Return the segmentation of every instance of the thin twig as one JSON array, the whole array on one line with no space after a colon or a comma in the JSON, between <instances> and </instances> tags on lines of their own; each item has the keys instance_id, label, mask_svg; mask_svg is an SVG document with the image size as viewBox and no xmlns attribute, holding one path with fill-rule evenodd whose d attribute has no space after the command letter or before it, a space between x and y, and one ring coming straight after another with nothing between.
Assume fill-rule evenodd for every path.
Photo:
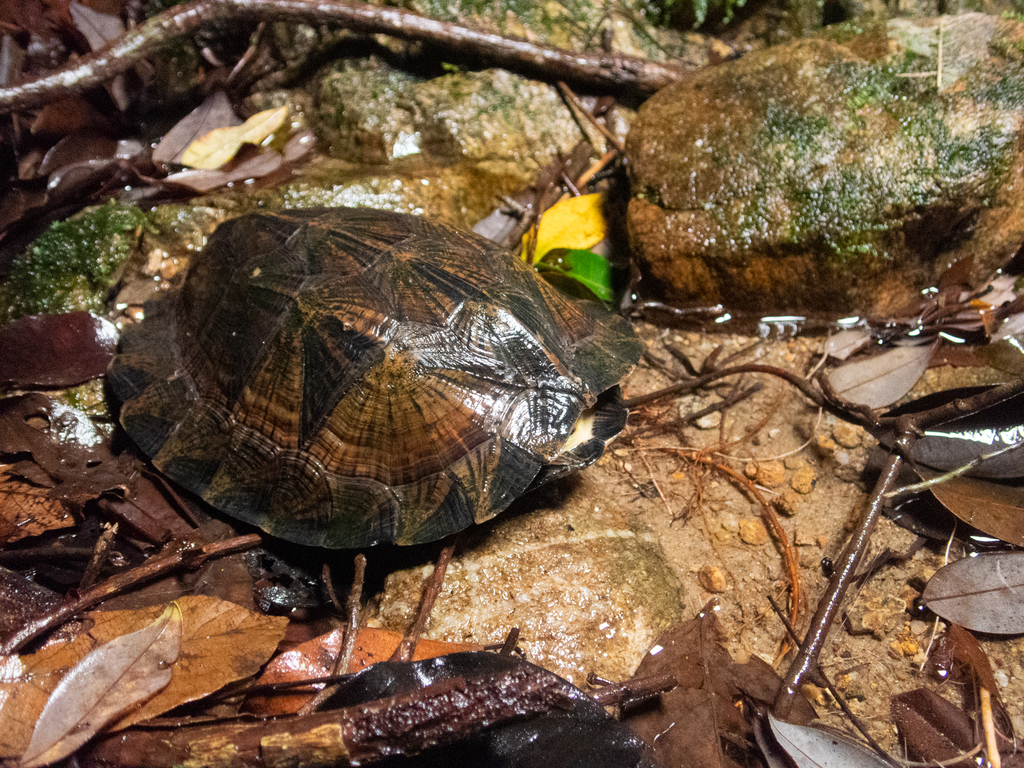
<instances>
[{"instance_id":1,"label":"thin twig","mask_svg":"<svg viewBox=\"0 0 1024 768\"><path fill-rule=\"evenodd\" d=\"M612 147L622 154L625 154L625 146L621 139L613 133L600 121L596 119L590 111L585 109L574 92L569 87L565 82L559 81L557 86L564 99L573 107L574 114L577 111L610 142ZM595 149L601 150L602 148L595 145Z\"/></svg>"},{"instance_id":2,"label":"thin twig","mask_svg":"<svg viewBox=\"0 0 1024 768\"><path fill-rule=\"evenodd\" d=\"M746 373L764 373L781 378L797 388L817 406L828 406L822 394L813 383L779 367L757 364L742 364L708 372L694 378L685 380L653 392L624 400L625 407L631 409L688 391L705 386L710 383L726 377ZM837 406L836 411L843 412Z\"/></svg>"},{"instance_id":3,"label":"thin twig","mask_svg":"<svg viewBox=\"0 0 1024 768\"><path fill-rule=\"evenodd\" d=\"M585 187L593 178L618 156L617 150L610 150L606 152L585 171L579 177L576 182L577 186L581 188Z\"/></svg>"},{"instance_id":4,"label":"thin twig","mask_svg":"<svg viewBox=\"0 0 1024 768\"><path fill-rule=\"evenodd\" d=\"M899 488L889 492L885 497L890 498L906 494L917 493L929 489L962 476L987 461L1018 449L1024 446L1024 442L1009 445L990 453L980 455L964 464L941 475Z\"/></svg>"},{"instance_id":5,"label":"thin twig","mask_svg":"<svg viewBox=\"0 0 1024 768\"><path fill-rule=\"evenodd\" d=\"M455 550L457 541L453 541L442 549L432 573L425 586L417 618L413 626L405 636L390 658L391 661L412 661L418 641L426 629L433 606L440 593L448 566Z\"/></svg>"},{"instance_id":6,"label":"thin twig","mask_svg":"<svg viewBox=\"0 0 1024 768\"><path fill-rule=\"evenodd\" d=\"M253 722L243 721L182 727L176 723L162 728L132 728L95 740L82 761L87 764L121 768L168 768L185 765L209 768L237 768L241 766L301 766L313 768L366 764L397 755L417 754L428 748L457 742L503 722L518 720L546 711L571 709L572 703L553 676L523 664L507 671L485 676L448 678L422 688L344 708L300 716L289 716Z\"/></svg>"},{"instance_id":7,"label":"thin twig","mask_svg":"<svg viewBox=\"0 0 1024 768\"><path fill-rule=\"evenodd\" d=\"M696 450L679 448L663 448L663 450L682 455L694 462L703 464L718 472L726 475L752 496L761 508L761 516L767 527L771 528L779 543L791 586L790 618L794 625L799 622L802 599L802 588L796 556L789 542L787 534L774 510L757 487L749 479L727 466Z\"/></svg>"},{"instance_id":8,"label":"thin twig","mask_svg":"<svg viewBox=\"0 0 1024 768\"><path fill-rule=\"evenodd\" d=\"M574 52L517 38L479 31L462 25L434 20L399 8L382 7L368 3L313 0L198 0L163 11L99 50L33 80L0 89L0 113L35 108L101 84L165 48L170 42L193 33L205 24L233 23L248 17L266 21L336 25L364 34L380 34L442 47L447 59L476 59L489 66L497 66L550 81L563 80L606 91L627 91L637 95L650 94L687 76L683 68L625 55Z\"/></svg>"},{"instance_id":9,"label":"thin twig","mask_svg":"<svg viewBox=\"0 0 1024 768\"><path fill-rule=\"evenodd\" d=\"M365 576L366 560L365 555L359 554L355 557L353 581L347 602L347 623L343 633L341 645L331 671L332 676L344 675L348 671L359 631L359 612L363 584ZM309 714L317 711L337 690L337 685L327 685L319 690L300 710L299 714Z\"/></svg>"},{"instance_id":10,"label":"thin twig","mask_svg":"<svg viewBox=\"0 0 1024 768\"><path fill-rule=\"evenodd\" d=\"M639 677L620 683L612 683L588 692L590 696L598 703L603 706L625 705L638 702L672 690L678 685L676 677L672 675L650 675L652 676Z\"/></svg>"},{"instance_id":11,"label":"thin twig","mask_svg":"<svg viewBox=\"0 0 1024 768\"><path fill-rule=\"evenodd\" d=\"M790 666L773 706L776 716L786 720L792 707L793 698L804 676L816 665L835 616L838 612L848 588L863 557L884 503L883 496L895 480L902 466L902 460L897 453L892 453L877 482L864 516L843 553L825 592L820 599L809 629L795 659Z\"/></svg>"}]
</instances>

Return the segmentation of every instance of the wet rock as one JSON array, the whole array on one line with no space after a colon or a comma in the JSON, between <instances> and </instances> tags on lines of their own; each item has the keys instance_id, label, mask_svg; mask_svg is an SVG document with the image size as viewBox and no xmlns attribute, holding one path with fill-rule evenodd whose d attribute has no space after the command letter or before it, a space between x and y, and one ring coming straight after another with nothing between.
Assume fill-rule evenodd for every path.
<instances>
[{"instance_id":1,"label":"wet rock","mask_svg":"<svg viewBox=\"0 0 1024 768\"><path fill-rule=\"evenodd\" d=\"M682 616L681 590L653 533L639 525L629 510L607 502L600 485L583 475L567 493L561 486L522 499L531 509L467 531L446 576L444 587L432 614L427 636L434 639L500 644L512 626L520 627L523 647L532 661L580 684L591 671L613 680L627 678L659 634ZM387 579L377 618L384 627L407 630L417 607L423 579L430 572L430 565L395 572Z\"/></svg>"},{"instance_id":2,"label":"wet rock","mask_svg":"<svg viewBox=\"0 0 1024 768\"><path fill-rule=\"evenodd\" d=\"M942 267L968 249L978 257L980 271L1000 264L1024 239L1024 215L1018 190L1024 176L1018 145L1022 124L1022 24L974 13L945 20L944 42L960 51L952 79L944 74L941 92L936 87L934 50L922 42L929 33L936 38L937 24L901 22L890 30L830 32L845 42L815 38L765 50L699 73L686 82L661 90L641 108L627 142L634 191L629 210L630 236L647 277L646 291L676 304L725 303L732 308L779 311L893 310L915 300L919 288L931 284Z\"/></svg>"},{"instance_id":3,"label":"wet rock","mask_svg":"<svg viewBox=\"0 0 1024 768\"><path fill-rule=\"evenodd\" d=\"M245 204L267 208L334 207L370 207L427 216L469 230L493 209L501 195L513 193L524 185L523 177L515 168L505 164L483 165L471 163L437 164L414 160L386 166L359 166L329 158L321 158L302 169L297 178L275 189L256 195Z\"/></svg>"},{"instance_id":4,"label":"wet rock","mask_svg":"<svg viewBox=\"0 0 1024 768\"><path fill-rule=\"evenodd\" d=\"M708 57L703 46L688 44L690 37L673 30L688 28L692 22L675 24L673 28L641 21L657 11L647 0L621 0L615 3L597 2L590 0L569 0L538 2L519 0L494 0L490 2L475 0L406 0L403 6L431 18L466 24L475 28L528 39L578 51L595 51L606 43L615 51L660 60L683 58L688 66L705 66ZM717 7L736 4L734 0L722 0L703 5ZM685 2L665 5L675 5L674 11L698 5Z\"/></svg>"},{"instance_id":5,"label":"wet rock","mask_svg":"<svg viewBox=\"0 0 1024 768\"><path fill-rule=\"evenodd\" d=\"M313 113L315 130L332 156L354 162L383 164L422 153L428 160L449 162L461 160L515 163L534 173L544 164L571 150L584 136L556 90L549 85L520 77L503 70L453 73L426 80L394 68L374 56L366 60L337 62L318 80Z\"/></svg>"}]
</instances>

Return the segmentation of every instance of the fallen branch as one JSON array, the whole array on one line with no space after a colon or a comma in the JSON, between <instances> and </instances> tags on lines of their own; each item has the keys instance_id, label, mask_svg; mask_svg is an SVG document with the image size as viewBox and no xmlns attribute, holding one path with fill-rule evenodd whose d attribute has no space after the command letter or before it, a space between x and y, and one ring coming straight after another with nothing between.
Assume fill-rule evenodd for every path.
<instances>
[{"instance_id":1,"label":"fallen branch","mask_svg":"<svg viewBox=\"0 0 1024 768\"><path fill-rule=\"evenodd\" d=\"M568 696L559 688L557 679L535 668L522 667L502 673L478 678L452 678L415 691L351 707L259 722L231 722L194 727L131 728L104 738L79 758L82 765L110 768L168 768L184 765L218 768L302 766L312 768L367 763L398 754L411 755L431 747L458 741L500 723L571 706Z\"/></svg>"},{"instance_id":2,"label":"fallen branch","mask_svg":"<svg viewBox=\"0 0 1024 768\"><path fill-rule=\"evenodd\" d=\"M162 12L104 47L42 77L0 89L0 113L35 108L103 83L160 51L169 43L197 31L203 24L233 22L248 18L263 20L340 26L362 34L384 34L401 39L434 45L443 49L446 60L471 59L549 81L568 81L581 86L606 91L648 95L686 76L685 69L631 56L602 53L579 53L518 38L483 32L465 26L431 19L406 10L353 2L310 0L197 0Z\"/></svg>"}]
</instances>

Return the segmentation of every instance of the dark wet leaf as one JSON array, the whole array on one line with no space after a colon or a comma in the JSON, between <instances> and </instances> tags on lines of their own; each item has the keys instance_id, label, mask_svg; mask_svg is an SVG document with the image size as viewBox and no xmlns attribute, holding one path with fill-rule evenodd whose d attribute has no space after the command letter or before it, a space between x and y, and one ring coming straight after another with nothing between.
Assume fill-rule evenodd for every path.
<instances>
[{"instance_id":1,"label":"dark wet leaf","mask_svg":"<svg viewBox=\"0 0 1024 768\"><path fill-rule=\"evenodd\" d=\"M930 491L941 504L958 518L986 534L1018 546L1024 546L1024 488L1019 484L1008 484L968 477L958 477L931 486ZM936 478L940 474L919 466L918 473L924 479Z\"/></svg>"},{"instance_id":2,"label":"dark wet leaf","mask_svg":"<svg viewBox=\"0 0 1024 768\"><path fill-rule=\"evenodd\" d=\"M0 566L0 637L4 637L18 630L41 613L54 609L64 601L63 596L37 583L22 573Z\"/></svg>"},{"instance_id":3,"label":"dark wet leaf","mask_svg":"<svg viewBox=\"0 0 1024 768\"><path fill-rule=\"evenodd\" d=\"M934 344L917 346L897 347L867 358L850 361L830 372L827 378L834 391L848 401L873 408L879 408L894 403L909 391L925 371L936 348Z\"/></svg>"},{"instance_id":4,"label":"dark wet leaf","mask_svg":"<svg viewBox=\"0 0 1024 768\"><path fill-rule=\"evenodd\" d=\"M8 469L0 473L0 546L28 537L39 535L57 529L75 526L75 518L63 503L49 494L53 484L47 479L41 484L27 479L16 470ZM19 464L35 467L30 461Z\"/></svg>"},{"instance_id":5,"label":"dark wet leaf","mask_svg":"<svg viewBox=\"0 0 1024 768\"><path fill-rule=\"evenodd\" d=\"M626 726L613 718L588 695L561 678L517 658L482 652L468 652L411 663L381 662L345 681L327 703L328 707L350 707L459 677L470 679L512 670L522 666L531 668L536 675L554 680L568 699L567 709L548 712L529 719L500 725L452 745L431 750L396 763L404 768L443 766L447 768L572 768L655 768L645 743Z\"/></svg>"},{"instance_id":6,"label":"dark wet leaf","mask_svg":"<svg viewBox=\"0 0 1024 768\"><path fill-rule=\"evenodd\" d=\"M182 634L181 610L173 603L154 621L146 627L114 639L96 648L69 671L50 696L38 719L29 744L21 760L21 768L38 768L66 757L127 711L146 701L169 684L172 677L172 666L178 658Z\"/></svg>"},{"instance_id":7,"label":"dark wet leaf","mask_svg":"<svg viewBox=\"0 0 1024 768\"><path fill-rule=\"evenodd\" d=\"M1014 376L1024 376L1024 333L994 341L975 350L975 355L986 364L998 370L1004 371Z\"/></svg>"},{"instance_id":8,"label":"dark wet leaf","mask_svg":"<svg viewBox=\"0 0 1024 768\"><path fill-rule=\"evenodd\" d=\"M998 737L1003 745L1012 745L1015 739L1013 723L1001 699L989 657L971 632L956 624L951 624L935 644L929 658L930 670L941 679L970 684L963 687L967 707L978 713L981 704L976 693L979 687L987 690L991 697L992 714Z\"/></svg>"},{"instance_id":9,"label":"dark wet leaf","mask_svg":"<svg viewBox=\"0 0 1024 768\"><path fill-rule=\"evenodd\" d=\"M26 52L15 40L11 34L4 34L0 40L0 85L8 85L18 79L22 70Z\"/></svg>"},{"instance_id":10,"label":"dark wet leaf","mask_svg":"<svg viewBox=\"0 0 1024 768\"><path fill-rule=\"evenodd\" d=\"M930 428L915 443L911 454L915 461L940 470L951 470L962 466L981 456L991 455L1015 445L1024 445L1024 395L1019 395L977 413ZM1024 450L1010 450L988 459L970 471L971 476L989 478L1024 478Z\"/></svg>"},{"instance_id":11,"label":"dark wet leaf","mask_svg":"<svg viewBox=\"0 0 1024 768\"><path fill-rule=\"evenodd\" d=\"M182 154L197 139L218 128L241 125L242 121L235 113L227 96L223 91L216 91L208 96L203 103L175 125L156 146L151 157L155 163L180 163Z\"/></svg>"},{"instance_id":12,"label":"dark wet leaf","mask_svg":"<svg viewBox=\"0 0 1024 768\"><path fill-rule=\"evenodd\" d=\"M147 484L140 479L140 464L126 453L116 459L111 452L106 437L86 415L38 393L0 400L0 454L7 454L6 459L19 461L11 470L47 491L49 498L63 503L72 510L79 509L87 502L110 493L125 500L120 505L111 500L112 508L134 532L153 542L161 542L190 529L173 510L169 513L174 523L162 523L158 515L142 508L135 500L135 488L140 485L144 490ZM139 498L146 504L146 495Z\"/></svg>"},{"instance_id":13,"label":"dark wet leaf","mask_svg":"<svg viewBox=\"0 0 1024 768\"><path fill-rule=\"evenodd\" d=\"M655 701L627 712L624 721L655 748L656 755L665 765L716 768L744 762L741 758L734 760L723 751L723 744L742 744L750 739L753 731L735 704L744 696L767 705L773 700L781 682L778 676L767 663L753 655L747 664L735 664L723 644L724 637L713 608L708 606L695 618L671 629L662 636L638 667L637 676L670 674L676 677L678 686ZM797 701L794 717L805 723L814 717L813 708L802 698Z\"/></svg>"},{"instance_id":14,"label":"dark wet leaf","mask_svg":"<svg viewBox=\"0 0 1024 768\"><path fill-rule=\"evenodd\" d=\"M87 161L111 159L117 154L118 142L109 136L94 130L84 130L65 136L47 151L37 171L40 176L47 176L67 166Z\"/></svg>"},{"instance_id":15,"label":"dark wet leaf","mask_svg":"<svg viewBox=\"0 0 1024 768\"><path fill-rule=\"evenodd\" d=\"M35 315L22 317L4 326L0 333L0 383L22 389L40 387L67 387L77 385L104 375L116 348L118 334L115 326L105 319L83 311L59 315Z\"/></svg>"},{"instance_id":16,"label":"dark wet leaf","mask_svg":"<svg viewBox=\"0 0 1024 768\"><path fill-rule=\"evenodd\" d=\"M891 701L891 714L909 759L919 761L950 761L975 747L975 725L967 713L933 691L926 689L918 689L895 695Z\"/></svg>"},{"instance_id":17,"label":"dark wet leaf","mask_svg":"<svg viewBox=\"0 0 1024 768\"><path fill-rule=\"evenodd\" d=\"M118 469L124 472L126 482L131 478L130 493L104 494L95 504L106 520L120 523L124 531L136 538L154 544L161 544L172 538L184 538L194 530L182 515L182 505L188 501L175 498L169 491L166 482L144 468L142 462L132 454L125 453L118 457ZM191 516L196 518L196 511L190 509Z\"/></svg>"},{"instance_id":18,"label":"dark wet leaf","mask_svg":"<svg viewBox=\"0 0 1024 768\"><path fill-rule=\"evenodd\" d=\"M949 621L974 631L996 634L1015 634L1024 632L1024 552L1004 552L979 555L955 561L937 571L927 584L922 597L928 608Z\"/></svg>"},{"instance_id":19,"label":"dark wet leaf","mask_svg":"<svg viewBox=\"0 0 1024 768\"><path fill-rule=\"evenodd\" d=\"M974 263L973 255L967 255L952 263L941 275L937 286L940 294L947 293L953 293L958 294L969 289ZM958 297L954 295L954 302Z\"/></svg>"},{"instance_id":20,"label":"dark wet leaf","mask_svg":"<svg viewBox=\"0 0 1024 768\"><path fill-rule=\"evenodd\" d=\"M889 764L867 746L835 731L783 722L769 714L768 718L772 734L779 744L787 753L797 768L830 768L834 766L842 766L846 768L892 768Z\"/></svg>"},{"instance_id":21,"label":"dark wet leaf","mask_svg":"<svg viewBox=\"0 0 1024 768\"><path fill-rule=\"evenodd\" d=\"M940 677L962 682L973 681L995 693L997 689L989 658L973 635L967 630L955 624L951 624L947 630L936 643L929 660L934 668L941 671Z\"/></svg>"}]
</instances>

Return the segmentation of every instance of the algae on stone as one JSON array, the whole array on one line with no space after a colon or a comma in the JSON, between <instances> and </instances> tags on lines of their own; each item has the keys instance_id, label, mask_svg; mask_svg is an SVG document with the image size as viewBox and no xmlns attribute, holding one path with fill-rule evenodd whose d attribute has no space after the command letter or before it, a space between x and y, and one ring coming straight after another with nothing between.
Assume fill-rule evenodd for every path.
<instances>
[{"instance_id":1,"label":"algae on stone","mask_svg":"<svg viewBox=\"0 0 1024 768\"><path fill-rule=\"evenodd\" d=\"M135 206L111 202L67 220L54 223L30 245L22 255L14 260L8 280L0 290L6 320L29 314L68 312L78 310L105 311L105 299L122 266L131 254L146 222L146 215Z\"/></svg>"}]
</instances>

